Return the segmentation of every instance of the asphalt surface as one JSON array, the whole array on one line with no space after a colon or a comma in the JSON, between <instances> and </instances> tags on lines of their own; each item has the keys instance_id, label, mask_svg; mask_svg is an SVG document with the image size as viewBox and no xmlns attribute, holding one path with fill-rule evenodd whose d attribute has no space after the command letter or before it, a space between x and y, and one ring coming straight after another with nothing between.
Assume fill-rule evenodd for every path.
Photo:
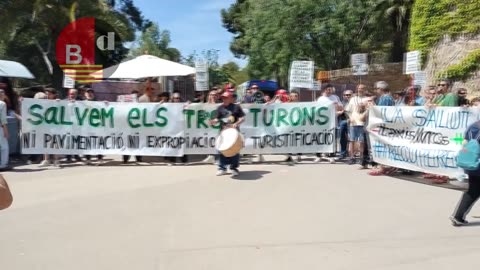
<instances>
[{"instance_id":1,"label":"asphalt surface","mask_svg":"<svg viewBox=\"0 0 480 270\"><path fill-rule=\"evenodd\" d=\"M76 164L60 169L40 169L35 165L21 166L3 174L11 186L15 201L11 208L0 212L0 270L111 270L204 269L208 270L243 269L422 269L477 269L480 265L480 218L480 207L474 208L469 217L471 225L464 227L452 227L448 219L461 195L460 191L431 186L389 177L372 177L352 166L341 164L313 164L307 161L303 164L288 166L284 164L254 164L241 166L241 175L234 179L230 175L215 177L216 168L212 165L168 166L159 164L142 166L128 165L113 162L100 167ZM265 157L269 160L277 160L284 157Z\"/></svg>"}]
</instances>

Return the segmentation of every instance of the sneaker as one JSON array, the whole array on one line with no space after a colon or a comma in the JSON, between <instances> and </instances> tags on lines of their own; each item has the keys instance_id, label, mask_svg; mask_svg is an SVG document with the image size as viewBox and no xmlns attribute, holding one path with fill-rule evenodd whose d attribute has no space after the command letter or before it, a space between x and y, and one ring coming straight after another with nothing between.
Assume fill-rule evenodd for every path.
<instances>
[{"instance_id":1,"label":"sneaker","mask_svg":"<svg viewBox=\"0 0 480 270\"><path fill-rule=\"evenodd\" d=\"M223 170L218 170L216 174L216 176L221 176L226 174L227 173Z\"/></svg>"},{"instance_id":2,"label":"sneaker","mask_svg":"<svg viewBox=\"0 0 480 270\"><path fill-rule=\"evenodd\" d=\"M27 160L27 165L32 165L32 161L31 160Z\"/></svg>"},{"instance_id":3,"label":"sneaker","mask_svg":"<svg viewBox=\"0 0 480 270\"><path fill-rule=\"evenodd\" d=\"M264 163L265 161L263 155L259 155L258 162L260 163Z\"/></svg>"},{"instance_id":4,"label":"sneaker","mask_svg":"<svg viewBox=\"0 0 480 270\"><path fill-rule=\"evenodd\" d=\"M296 160L299 164L301 161L301 157L299 154L296 159Z\"/></svg>"},{"instance_id":5,"label":"sneaker","mask_svg":"<svg viewBox=\"0 0 480 270\"><path fill-rule=\"evenodd\" d=\"M291 156L289 156L283 161L286 162L293 162L293 160Z\"/></svg>"},{"instance_id":6,"label":"sneaker","mask_svg":"<svg viewBox=\"0 0 480 270\"><path fill-rule=\"evenodd\" d=\"M233 177L238 176L239 175L239 171L237 169L233 169L232 171L231 169L231 173Z\"/></svg>"},{"instance_id":7,"label":"sneaker","mask_svg":"<svg viewBox=\"0 0 480 270\"><path fill-rule=\"evenodd\" d=\"M315 158L314 162L317 163L321 161L321 159L322 158L318 157L316 158Z\"/></svg>"},{"instance_id":8,"label":"sneaker","mask_svg":"<svg viewBox=\"0 0 480 270\"><path fill-rule=\"evenodd\" d=\"M467 221L462 219L458 219L452 216L451 218L450 216L450 219L452 223L452 225L457 227L458 226L462 226L468 224L468 222Z\"/></svg>"},{"instance_id":9,"label":"sneaker","mask_svg":"<svg viewBox=\"0 0 480 270\"><path fill-rule=\"evenodd\" d=\"M328 158L326 159L330 162L328 163L334 164L336 162L335 158Z\"/></svg>"},{"instance_id":10,"label":"sneaker","mask_svg":"<svg viewBox=\"0 0 480 270\"><path fill-rule=\"evenodd\" d=\"M48 160L43 160L39 165L39 167L46 167L50 166L50 161Z\"/></svg>"},{"instance_id":11,"label":"sneaker","mask_svg":"<svg viewBox=\"0 0 480 270\"><path fill-rule=\"evenodd\" d=\"M206 156L208 157L201 162L205 163L214 163L215 161L215 159L213 155L208 155L210 156Z\"/></svg>"},{"instance_id":12,"label":"sneaker","mask_svg":"<svg viewBox=\"0 0 480 270\"><path fill-rule=\"evenodd\" d=\"M352 158L350 160L349 158L348 165L354 165L356 162L356 160Z\"/></svg>"}]
</instances>

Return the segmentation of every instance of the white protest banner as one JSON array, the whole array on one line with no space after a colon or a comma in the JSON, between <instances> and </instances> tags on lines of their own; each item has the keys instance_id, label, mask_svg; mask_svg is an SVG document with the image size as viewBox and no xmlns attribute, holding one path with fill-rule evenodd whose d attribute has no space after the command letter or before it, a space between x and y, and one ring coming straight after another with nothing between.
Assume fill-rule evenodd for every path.
<instances>
[{"instance_id":1,"label":"white protest banner","mask_svg":"<svg viewBox=\"0 0 480 270\"><path fill-rule=\"evenodd\" d=\"M182 156L184 151L183 104L133 103L112 103L77 101L73 102L65 101L53 101L37 99L24 99L22 103L22 136L21 141L23 154L65 154L94 155L99 154L161 156Z\"/></svg>"},{"instance_id":2,"label":"white protest banner","mask_svg":"<svg viewBox=\"0 0 480 270\"><path fill-rule=\"evenodd\" d=\"M22 154L85 154L92 155L101 154L159 156L180 156L184 154L216 154L215 142L219 132L219 126L209 126L208 120L215 118L218 104L208 104L194 103L184 108L184 104L165 103L162 105L154 103L111 103L78 101L74 102L25 99L22 105L23 118L22 125ZM309 103L251 104L241 106L246 115L246 121L239 127L245 138L245 147L241 152L245 154L331 153L336 142L335 113L333 102L310 102Z\"/></svg>"},{"instance_id":3,"label":"white protest banner","mask_svg":"<svg viewBox=\"0 0 480 270\"><path fill-rule=\"evenodd\" d=\"M427 173L454 177L463 171L456 166L456 156L462 145L464 132L468 126L479 119L479 110L451 107L438 107L434 109L429 109L425 107L393 106L391 107L374 107L370 109L369 114L368 130L373 158L375 162L389 166Z\"/></svg>"},{"instance_id":4,"label":"white protest banner","mask_svg":"<svg viewBox=\"0 0 480 270\"><path fill-rule=\"evenodd\" d=\"M330 102L311 102L291 103L255 104L241 105L246 115L246 120L239 128L245 139L245 147L240 153L247 154L277 154L300 153L333 153L336 140L336 126L334 105ZM185 133L187 144L186 154L215 154L215 140L219 133L218 127L208 127L208 119L215 118L215 112L219 105L190 104L185 111L186 121Z\"/></svg>"},{"instance_id":5,"label":"white protest banner","mask_svg":"<svg viewBox=\"0 0 480 270\"><path fill-rule=\"evenodd\" d=\"M421 57L420 51L411 51L413 52L408 52L405 54L404 69L404 73L407 74L415 74L415 73L420 71L420 55Z\"/></svg>"},{"instance_id":6,"label":"white protest banner","mask_svg":"<svg viewBox=\"0 0 480 270\"><path fill-rule=\"evenodd\" d=\"M352 74L356 76L367 75L368 75L369 66L368 65L368 54L352 54L351 57Z\"/></svg>"},{"instance_id":7,"label":"white protest banner","mask_svg":"<svg viewBox=\"0 0 480 270\"><path fill-rule=\"evenodd\" d=\"M196 91L208 91L209 89L209 79L208 64L205 60L199 60L195 62L196 75L195 77L196 87Z\"/></svg>"},{"instance_id":8,"label":"white protest banner","mask_svg":"<svg viewBox=\"0 0 480 270\"><path fill-rule=\"evenodd\" d=\"M314 76L314 61L293 61L290 68L289 81L289 85L290 89L299 88L306 88L310 89L313 88Z\"/></svg>"}]
</instances>

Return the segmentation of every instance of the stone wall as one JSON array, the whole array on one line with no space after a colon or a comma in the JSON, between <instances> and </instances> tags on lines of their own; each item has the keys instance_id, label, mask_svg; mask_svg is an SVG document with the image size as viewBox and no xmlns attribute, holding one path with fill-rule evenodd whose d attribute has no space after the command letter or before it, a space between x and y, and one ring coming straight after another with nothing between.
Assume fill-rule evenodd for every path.
<instances>
[{"instance_id":1,"label":"stone wall","mask_svg":"<svg viewBox=\"0 0 480 270\"><path fill-rule=\"evenodd\" d=\"M430 51L425 68L427 75L427 79L429 83L434 83L437 76L442 77L448 77L448 74L441 74L441 71L446 69L449 66L460 63L466 56L475 50L480 49L480 35L472 36L464 35L453 39L447 36ZM453 84L453 88L463 87L469 90L470 94L477 96L480 94L480 71L477 71L472 77L464 82L458 81Z\"/></svg>"}]
</instances>

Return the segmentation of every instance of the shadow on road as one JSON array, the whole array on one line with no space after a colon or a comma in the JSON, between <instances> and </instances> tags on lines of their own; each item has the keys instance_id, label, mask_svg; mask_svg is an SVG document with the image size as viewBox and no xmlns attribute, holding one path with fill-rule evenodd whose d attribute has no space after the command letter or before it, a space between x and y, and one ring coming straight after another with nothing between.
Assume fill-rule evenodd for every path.
<instances>
[{"instance_id":1,"label":"shadow on road","mask_svg":"<svg viewBox=\"0 0 480 270\"><path fill-rule=\"evenodd\" d=\"M264 175L270 174L272 172L270 171L262 171L254 170L250 170L248 171L242 171L238 176L232 177L233 179L238 180L249 180L253 181L254 180L258 180L264 177Z\"/></svg>"}]
</instances>

